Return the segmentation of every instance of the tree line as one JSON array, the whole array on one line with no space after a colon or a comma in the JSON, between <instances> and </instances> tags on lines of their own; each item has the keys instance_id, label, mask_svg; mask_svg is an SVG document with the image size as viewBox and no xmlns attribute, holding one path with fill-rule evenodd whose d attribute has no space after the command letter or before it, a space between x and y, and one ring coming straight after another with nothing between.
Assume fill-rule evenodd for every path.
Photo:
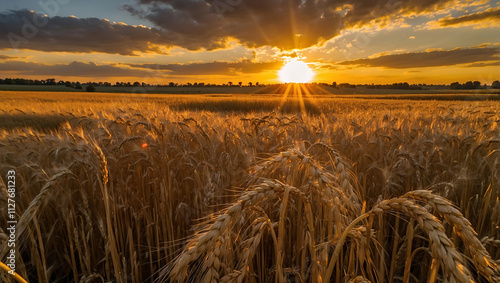
<instances>
[{"instance_id":1,"label":"tree line","mask_svg":"<svg viewBox=\"0 0 500 283\"><path fill-rule=\"evenodd\" d=\"M96 87L216 87L245 87L243 86L253 87L266 86L265 84L261 84L258 82L250 82L246 83L240 82L235 83L231 81L221 84L203 83L195 82L180 83L170 82L167 84L155 84L153 85L142 82L118 82L114 83L106 82L88 82L84 83L59 80L52 78L41 80L35 79L13 78L6 78L4 79L0 79L0 84L9 85L35 85L64 86L77 89L83 89L83 85L86 85L87 91L94 91ZM496 80L491 85L483 84L478 81L468 81L464 83L454 82L449 85L444 85L410 84L406 82L389 84L360 84L340 83L334 82L330 84L326 83L320 83L318 84L338 88L353 88L362 87L372 89L390 89L413 90L421 90L430 87L447 87L451 89L500 89L500 81Z\"/></svg>"}]
</instances>

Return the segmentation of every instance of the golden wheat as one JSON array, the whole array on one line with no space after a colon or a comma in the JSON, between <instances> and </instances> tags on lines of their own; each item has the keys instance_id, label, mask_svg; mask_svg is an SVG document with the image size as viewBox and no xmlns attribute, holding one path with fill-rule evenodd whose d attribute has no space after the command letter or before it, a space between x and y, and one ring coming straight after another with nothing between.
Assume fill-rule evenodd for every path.
<instances>
[{"instance_id":1,"label":"golden wheat","mask_svg":"<svg viewBox=\"0 0 500 283\"><path fill-rule=\"evenodd\" d=\"M201 96L155 97L131 104L112 95L101 97L90 95L72 100L60 95L52 102L36 101L37 94L31 93L25 98L7 101L0 107L11 120L0 121L0 174L16 169L16 213L18 219L17 271L21 277L34 282L101 281L132 282L164 281L193 282L412 282L417 281L498 282L500 194L499 167L500 105L496 102L453 102L413 101L411 107L404 101L317 97L318 103L309 115L295 115L293 104L271 113L281 101L280 97L214 98ZM0 182L0 203L7 203L5 177ZM0 226L6 224L7 206L0 205ZM9 281L8 273L0 272L0 280ZM6 249L3 243L0 261L5 259ZM0 242L9 237L0 229Z\"/></svg>"}]
</instances>

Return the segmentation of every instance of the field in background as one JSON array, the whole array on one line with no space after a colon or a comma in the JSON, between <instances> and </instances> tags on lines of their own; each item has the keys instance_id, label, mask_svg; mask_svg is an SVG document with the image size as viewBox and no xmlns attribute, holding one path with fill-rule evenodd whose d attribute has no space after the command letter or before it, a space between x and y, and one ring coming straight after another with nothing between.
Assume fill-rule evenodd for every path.
<instances>
[{"instance_id":1,"label":"field in background","mask_svg":"<svg viewBox=\"0 0 500 283\"><path fill-rule=\"evenodd\" d=\"M306 84L312 93L323 96L336 95L369 95L370 97L385 96L390 96L395 97L406 96L415 99L435 99L452 100L451 95L455 95L455 99L482 100L489 99L496 100L500 100L500 90L496 89L455 90L439 86L427 86L420 90L388 89L377 89L357 86L356 88L342 87L333 87L329 85L321 84ZM117 94L134 94L138 95L145 94L149 95L160 94L196 94L200 95L213 94L250 95L261 94L259 95L280 94L286 89L286 85L271 85L267 86L245 86L241 87L237 86L230 87L226 86L184 86L180 87L156 86L135 87L131 86L96 86L96 93ZM4 91L35 92L59 92L88 94L85 89L85 84L81 90L59 85L52 86L48 85L10 85L0 84L0 93Z\"/></svg>"},{"instance_id":2,"label":"field in background","mask_svg":"<svg viewBox=\"0 0 500 283\"><path fill-rule=\"evenodd\" d=\"M500 127L500 101L451 101L410 100L404 95L374 97L326 95L290 96L254 94L144 95L85 93L0 92L0 228L7 227L6 176L8 170L16 170L18 230L17 270L23 277L35 282L145 282L154 280L180 282L298 282L402 282L457 281L498 282L498 266L500 255ZM7 231L0 229L0 261L5 262ZM8 283L6 273L0 271L0 281Z\"/></svg>"}]
</instances>

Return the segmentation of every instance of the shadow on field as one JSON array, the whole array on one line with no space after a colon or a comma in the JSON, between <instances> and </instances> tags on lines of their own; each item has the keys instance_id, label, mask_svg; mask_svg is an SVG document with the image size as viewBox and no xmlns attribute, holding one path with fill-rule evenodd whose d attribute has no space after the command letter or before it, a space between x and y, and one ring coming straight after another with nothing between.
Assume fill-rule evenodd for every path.
<instances>
[{"instance_id":1,"label":"shadow on field","mask_svg":"<svg viewBox=\"0 0 500 283\"><path fill-rule=\"evenodd\" d=\"M316 102L307 99L301 100L293 98L289 98L284 101L280 101L280 99L271 99L261 100L257 99L253 100L247 99L234 99L222 100L212 99L185 101L179 102L173 105L170 105L170 108L180 111L199 111L222 112L252 113L255 112L272 112L274 111L286 114L295 114L305 112L311 115L320 115L322 111Z\"/></svg>"},{"instance_id":2,"label":"shadow on field","mask_svg":"<svg viewBox=\"0 0 500 283\"><path fill-rule=\"evenodd\" d=\"M58 115L46 115L24 114L0 114L0 129L9 130L27 128L31 128L40 131L50 131L57 130L63 123L68 121L69 117L62 116Z\"/></svg>"}]
</instances>

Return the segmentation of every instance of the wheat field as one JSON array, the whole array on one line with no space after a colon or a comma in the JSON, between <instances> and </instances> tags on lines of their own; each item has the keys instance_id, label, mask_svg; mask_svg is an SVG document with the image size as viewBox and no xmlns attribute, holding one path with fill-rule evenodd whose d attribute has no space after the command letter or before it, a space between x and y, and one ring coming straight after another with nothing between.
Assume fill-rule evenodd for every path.
<instances>
[{"instance_id":1,"label":"wheat field","mask_svg":"<svg viewBox=\"0 0 500 283\"><path fill-rule=\"evenodd\" d=\"M31 282L499 282L500 246L500 101L432 101L321 97L311 97L304 101L293 98L267 97L156 96L131 98L113 94L76 95L25 93L3 93L0 108L0 251L0 261L4 262L7 254L7 185L5 176L9 170L16 170L17 274ZM7 272L0 269L0 282L15 282Z\"/></svg>"}]
</instances>

